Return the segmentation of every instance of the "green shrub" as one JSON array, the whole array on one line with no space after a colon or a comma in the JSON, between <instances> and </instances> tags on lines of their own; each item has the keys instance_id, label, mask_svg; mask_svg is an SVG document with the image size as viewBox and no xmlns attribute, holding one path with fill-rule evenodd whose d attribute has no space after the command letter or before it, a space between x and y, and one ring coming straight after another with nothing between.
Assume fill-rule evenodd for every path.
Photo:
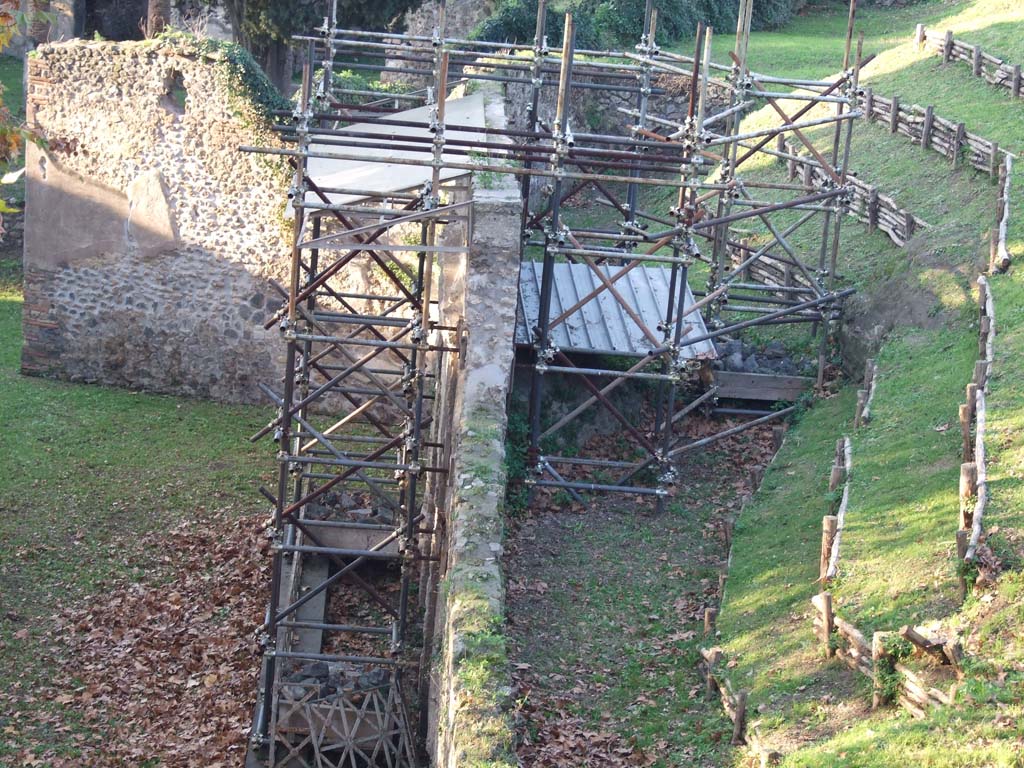
<instances>
[{"instance_id":1,"label":"green shrub","mask_svg":"<svg viewBox=\"0 0 1024 768\"><path fill-rule=\"evenodd\" d=\"M577 26L577 47L584 48L631 46L639 40L643 26L645 0L574 0L568 7L573 11ZM658 10L657 38L659 43L668 44L693 35L698 22L709 24L721 33L731 33L735 28L739 0L657 0L654 5ZM475 38L505 42L529 43L533 40L538 0L504 0L494 15L478 27L474 34ZM802 4L802 0L758 0L754 6L752 25L754 29L778 28L790 19L795 6ZM552 46L559 45L563 23L562 15L548 9L547 38Z\"/></svg>"},{"instance_id":2,"label":"green shrub","mask_svg":"<svg viewBox=\"0 0 1024 768\"><path fill-rule=\"evenodd\" d=\"M534 38L538 5L537 0L503 0L494 14L480 25L472 34L472 38L498 42L532 44ZM597 34L593 17L578 13L575 15L577 48L598 48L602 43L602 37ZM550 47L561 47L564 27L564 14L554 11L549 7L546 14L546 34Z\"/></svg>"}]
</instances>

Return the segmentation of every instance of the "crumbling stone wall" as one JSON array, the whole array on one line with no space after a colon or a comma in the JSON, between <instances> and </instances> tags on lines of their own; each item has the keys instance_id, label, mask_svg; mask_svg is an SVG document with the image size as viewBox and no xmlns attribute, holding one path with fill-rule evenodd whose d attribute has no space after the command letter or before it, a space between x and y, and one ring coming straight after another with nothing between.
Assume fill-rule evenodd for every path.
<instances>
[{"instance_id":1,"label":"crumbling stone wall","mask_svg":"<svg viewBox=\"0 0 1024 768\"><path fill-rule=\"evenodd\" d=\"M74 42L43 45L27 60L28 118L50 141L50 148L29 147L27 155L23 372L230 401L260 401L255 382L276 376L281 346L275 330L262 331L261 320L281 303L269 280L283 276L289 239L284 208L289 179L285 163L237 151L238 145L267 143L261 112L270 104L260 76L229 48L182 39L178 41Z\"/></svg>"},{"instance_id":2,"label":"crumbling stone wall","mask_svg":"<svg viewBox=\"0 0 1024 768\"><path fill-rule=\"evenodd\" d=\"M521 241L519 236L521 205L518 186L512 177L502 177L492 184L475 184L467 255L447 256L441 298L446 314L463 317L468 333L457 373L446 381L441 396L454 401L451 435L453 450L443 525L448 541L441 554L443 570L435 625L429 708L429 748L435 768L511 768L515 763L510 705L511 684L504 633L505 587L501 564L504 525L506 409L514 356L513 347ZM496 87L486 86L485 120L489 127L504 127L503 101ZM502 136L488 135L488 141L504 141Z\"/></svg>"}]
</instances>

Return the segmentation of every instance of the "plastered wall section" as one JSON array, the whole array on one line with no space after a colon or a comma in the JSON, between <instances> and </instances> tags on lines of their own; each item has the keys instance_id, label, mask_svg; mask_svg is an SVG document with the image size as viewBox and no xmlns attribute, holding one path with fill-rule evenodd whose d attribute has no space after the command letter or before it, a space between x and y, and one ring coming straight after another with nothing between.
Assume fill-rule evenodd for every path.
<instances>
[{"instance_id":1,"label":"plastered wall section","mask_svg":"<svg viewBox=\"0 0 1024 768\"><path fill-rule=\"evenodd\" d=\"M42 46L26 60L28 118L50 142L49 149L30 145L27 154L23 373L239 402L261 401L255 382L272 378L282 352L275 328L264 332L261 322L281 303L269 280L281 278L289 248L284 209L289 178L281 161L236 151L239 145L267 142L241 94L232 88L223 57L176 49L172 44L154 42L119 43L75 41Z\"/></svg>"},{"instance_id":2,"label":"plastered wall section","mask_svg":"<svg viewBox=\"0 0 1024 768\"><path fill-rule=\"evenodd\" d=\"M520 195L513 178L485 175L486 187L478 176L474 184L468 255L463 264L448 272L446 291L460 307L469 331L456 392L450 498L446 516L447 539L446 568L441 580L435 645L432 661L432 691L430 705L430 747L436 768L503 768L516 765L512 742L513 730L510 715L510 678L504 632L506 595L501 563L504 523L506 407L514 356L514 332L520 252ZM487 126L505 125L501 94L487 93Z\"/></svg>"}]
</instances>

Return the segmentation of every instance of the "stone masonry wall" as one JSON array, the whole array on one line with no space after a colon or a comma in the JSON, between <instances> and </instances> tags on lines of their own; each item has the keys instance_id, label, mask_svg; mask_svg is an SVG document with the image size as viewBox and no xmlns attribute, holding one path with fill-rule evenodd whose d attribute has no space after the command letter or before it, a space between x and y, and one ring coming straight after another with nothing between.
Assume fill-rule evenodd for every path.
<instances>
[{"instance_id":1,"label":"stone masonry wall","mask_svg":"<svg viewBox=\"0 0 1024 768\"><path fill-rule=\"evenodd\" d=\"M43 45L27 60L28 118L50 141L50 150L29 145L27 161L23 372L229 401L259 401L256 380L271 378L280 367L277 331L262 331L261 320L281 303L268 281L283 276L289 240L283 211L289 178L282 162L236 151L240 144L266 143L257 108L240 83L240 66L214 47L203 51L190 42L74 42Z\"/></svg>"},{"instance_id":2,"label":"stone masonry wall","mask_svg":"<svg viewBox=\"0 0 1024 768\"><path fill-rule=\"evenodd\" d=\"M468 338L454 384L453 447L445 525L447 538L432 655L429 746L435 768L510 768L516 764L512 742L513 730L510 715L510 679L504 633L505 589L501 567L504 524L506 408L514 355L513 341L521 242L519 236L521 204L517 185L511 177L502 177L494 184L474 186L468 257L447 265L442 297L447 312L464 317ZM488 88L485 117L489 127L504 125L503 101L495 90ZM501 137L488 136L488 141L502 141Z\"/></svg>"}]
</instances>

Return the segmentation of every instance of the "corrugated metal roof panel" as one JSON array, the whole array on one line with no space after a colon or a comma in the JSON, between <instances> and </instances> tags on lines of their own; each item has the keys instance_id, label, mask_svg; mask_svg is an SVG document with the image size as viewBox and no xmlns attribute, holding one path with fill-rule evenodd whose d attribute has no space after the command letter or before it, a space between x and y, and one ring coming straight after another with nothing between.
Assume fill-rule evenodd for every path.
<instances>
[{"instance_id":1,"label":"corrugated metal roof panel","mask_svg":"<svg viewBox=\"0 0 1024 768\"><path fill-rule=\"evenodd\" d=\"M552 344L564 351L642 356L655 346L609 289L603 289L598 295L580 307L552 329ZM668 303L671 270L661 267L638 266L612 284L625 302L660 342L662 334L658 329ZM550 317L555 318L604 284L587 264L559 263L555 264ZM539 310L542 262L522 261L519 290L520 308L516 331L516 344L532 345ZM709 340L683 347L681 355L685 359L707 359L716 357L714 347ZM688 316L685 322L691 326L685 338L695 338L705 334L707 329L698 311ZM608 281L624 267L601 265L597 267ZM694 297L688 284L685 290L685 308L694 305Z\"/></svg>"}]
</instances>

